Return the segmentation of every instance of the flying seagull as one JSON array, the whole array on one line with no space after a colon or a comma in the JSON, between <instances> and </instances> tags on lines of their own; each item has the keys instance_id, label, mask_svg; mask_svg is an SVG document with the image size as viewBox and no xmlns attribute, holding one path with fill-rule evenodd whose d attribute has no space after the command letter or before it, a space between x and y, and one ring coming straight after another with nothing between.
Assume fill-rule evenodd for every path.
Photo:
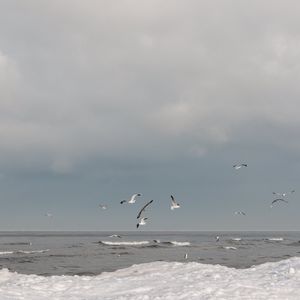
<instances>
[{"instance_id":1,"label":"flying seagull","mask_svg":"<svg viewBox=\"0 0 300 300\"><path fill-rule=\"evenodd\" d=\"M99 206L102 210L106 210L107 208L107 206L105 205L99 204Z\"/></svg>"},{"instance_id":2,"label":"flying seagull","mask_svg":"<svg viewBox=\"0 0 300 300\"><path fill-rule=\"evenodd\" d=\"M171 208L170 206L171 210L174 210L176 208L180 208L180 205L176 202L175 198L171 195Z\"/></svg>"},{"instance_id":3,"label":"flying seagull","mask_svg":"<svg viewBox=\"0 0 300 300\"><path fill-rule=\"evenodd\" d=\"M240 164L237 164L233 165L233 168L236 170L238 170L243 167L247 167L248 165L244 163Z\"/></svg>"},{"instance_id":4,"label":"flying seagull","mask_svg":"<svg viewBox=\"0 0 300 300\"><path fill-rule=\"evenodd\" d=\"M284 193L281 193L273 192L274 195L282 197L285 197L289 194L291 194L295 192L295 190L292 190L292 191Z\"/></svg>"},{"instance_id":5,"label":"flying seagull","mask_svg":"<svg viewBox=\"0 0 300 300\"><path fill-rule=\"evenodd\" d=\"M143 212L144 212L148 205L149 205L154 201L153 200L149 201L146 205L144 205L140 211L137 216L137 218L138 220Z\"/></svg>"},{"instance_id":6,"label":"flying seagull","mask_svg":"<svg viewBox=\"0 0 300 300\"><path fill-rule=\"evenodd\" d=\"M242 211L235 211L235 214L238 215L244 215L245 217L246 213Z\"/></svg>"},{"instance_id":7,"label":"flying seagull","mask_svg":"<svg viewBox=\"0 0 300 300\"><path fill-rule=\"evenodd\" d=\"M273 205L274 204L277 202L281 202L279 201L283 202L288 203L288 201L282 198L279 198L274 200L271 202L270 208L271 207L272 209Z\"/></svg>"},{"instance_id":8,"label":"flying seagull","mask_svg":"<svg viewBox=\"0 0 300 300\"><path fill-rule=\"evenodd\" d=\"M143 195L139 193L135 193L137 194L132 195L129 201L125 200L123 200L119 203L122 204L126 202L130 204L132 204L136 202L136 197Z\"/></svg>"},{"instance_id":9,"label":"flying seagull","mask_svg":"<svg viewBox=\"0 0 300 300\"><path fill-rule=\"evenodd\" d=\"M149 218L145 217L140 219L138 224L136 226L138 229L140 225L146 225L146 220Z\"/></svg>"},{"instance_id":10,"label":"flying seagull","mask_svg":"<svg viewBox=\"0 0 300 300\"><path fill-rule=\"evenodd\" d=\"M45 216L50 218L53 217L53 214L48 212L44 214L46 215Z\"/></svg>"}]
</instances>

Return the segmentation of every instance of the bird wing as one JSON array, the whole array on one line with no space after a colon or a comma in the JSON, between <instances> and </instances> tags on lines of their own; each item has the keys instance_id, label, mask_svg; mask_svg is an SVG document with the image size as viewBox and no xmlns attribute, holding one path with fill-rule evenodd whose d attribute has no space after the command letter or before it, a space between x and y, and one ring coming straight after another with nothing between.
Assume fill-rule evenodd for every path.
<instances>
[{"instance_id":1,"label":"bird wing","mask_svg":"<svg viewBox=\"0 0 300 300\"><path fill-rule=\"evenodd\" d=\"M144 205L140 211L137 216L137 219L139 219L141 215L148 205L149 205L154 201L152 200L150 201ZM143 219L145 219L144 217Z\"/></svg>"},{"instance_id":2,"label":"bird wing","mask_svg":"<svg viewBox=\"0 0 300 300\"><path fill-rule=\"evenodd\" d=\"M176 205L177 204L174 197L171 195L171 199L172 205Z\"/></svg>"},{"instance_id":3,"label":"bird wing","mask_svg":"<svg viewBox=\"0 0 300 300\"><path fill-rule=\"evenodd\" d=\"M132 196L129 202L133 203L137 200L134 199L138 196L142 196L141 195L140 193L137 193L133 195Z\"/></svg>"}]
</instances>

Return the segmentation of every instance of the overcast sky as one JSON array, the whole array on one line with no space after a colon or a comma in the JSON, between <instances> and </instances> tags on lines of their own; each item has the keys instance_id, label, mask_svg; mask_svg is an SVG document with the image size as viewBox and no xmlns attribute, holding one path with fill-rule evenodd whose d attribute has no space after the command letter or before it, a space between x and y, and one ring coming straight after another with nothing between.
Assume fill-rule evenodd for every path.
<instances>
[{"instance_id":1,"label":"overcast sky","mask_svg":"<svg viewBox=\"0 0 300 300\"><path fill-rule=\"evenodd\" d=\"M243 1L107 0L58 0L34 1L0 0L0 230L135 230L136 213L146 201L154 199L152 207L148 209L149 224L140 230L300 230L300 117L300 1ZM279 203L277 207L269 209L273 191L283 192L296 189L288 204ZM118 202L137 192L144 194L135 205L122 205ZM169 210L171 193L175 196L182 207L174 211ZM249 167L236 171L231 166L238 162L247 162ZM234 216L236 210L246 210L247 217ZM109 206L105 212L97 207L100 202ZM45 212L52 212L53 218L44 217Z\"/></svg>"}]
</instances>

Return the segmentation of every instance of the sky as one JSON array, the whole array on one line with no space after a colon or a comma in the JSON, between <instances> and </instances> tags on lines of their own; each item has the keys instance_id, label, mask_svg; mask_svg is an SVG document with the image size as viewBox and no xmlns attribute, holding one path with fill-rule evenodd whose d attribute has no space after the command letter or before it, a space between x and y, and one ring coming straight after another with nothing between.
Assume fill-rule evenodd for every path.
<instances>
[{"instance_id":1,"label":"sky","mask_svg":"<svg viewBox=\"0 0 300 300\"><path fill-rule=\"evenodd\" d=\"M146 213L150 222L139 230L300 230L300 135L300 34L299 1L255 0L248 1L110 0L58 0L34 1L0 0L0 230L135 230L137 212L148 200L155 200ZM288 198L289 204L281 203L271 209L272 191L283 192L293 189L297 191ZM143 193L134 205L119 205L120 201L135 193ZM170 194L175 196L182 208L170 211ZM242 161L249 166L236 171L231 166ZM248 213L245 217L233 215L238 209ZM98 204L106 204L109 208L105 211L98 208ZM53 214L53 218L45 217L47 212Z\"/></svg>"}]
</instances>

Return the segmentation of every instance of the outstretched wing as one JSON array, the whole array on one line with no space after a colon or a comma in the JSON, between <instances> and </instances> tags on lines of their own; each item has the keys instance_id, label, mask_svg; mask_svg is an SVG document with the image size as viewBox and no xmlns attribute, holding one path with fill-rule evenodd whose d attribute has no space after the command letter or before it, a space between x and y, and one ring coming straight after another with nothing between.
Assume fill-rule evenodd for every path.
<instances>
[{"instance_id":1,"label":"outstretched wing","mask_svg":"<svg viewBox=\"0 0 300 300\"><path fill-rule=\"evenodd\" d=\"M140 211L137 216L137 219L139 219L141 215L148 205L149 205L154 201L152 200L150 201L145 205L144 205Z\"/></svg>"}]
</instances>

